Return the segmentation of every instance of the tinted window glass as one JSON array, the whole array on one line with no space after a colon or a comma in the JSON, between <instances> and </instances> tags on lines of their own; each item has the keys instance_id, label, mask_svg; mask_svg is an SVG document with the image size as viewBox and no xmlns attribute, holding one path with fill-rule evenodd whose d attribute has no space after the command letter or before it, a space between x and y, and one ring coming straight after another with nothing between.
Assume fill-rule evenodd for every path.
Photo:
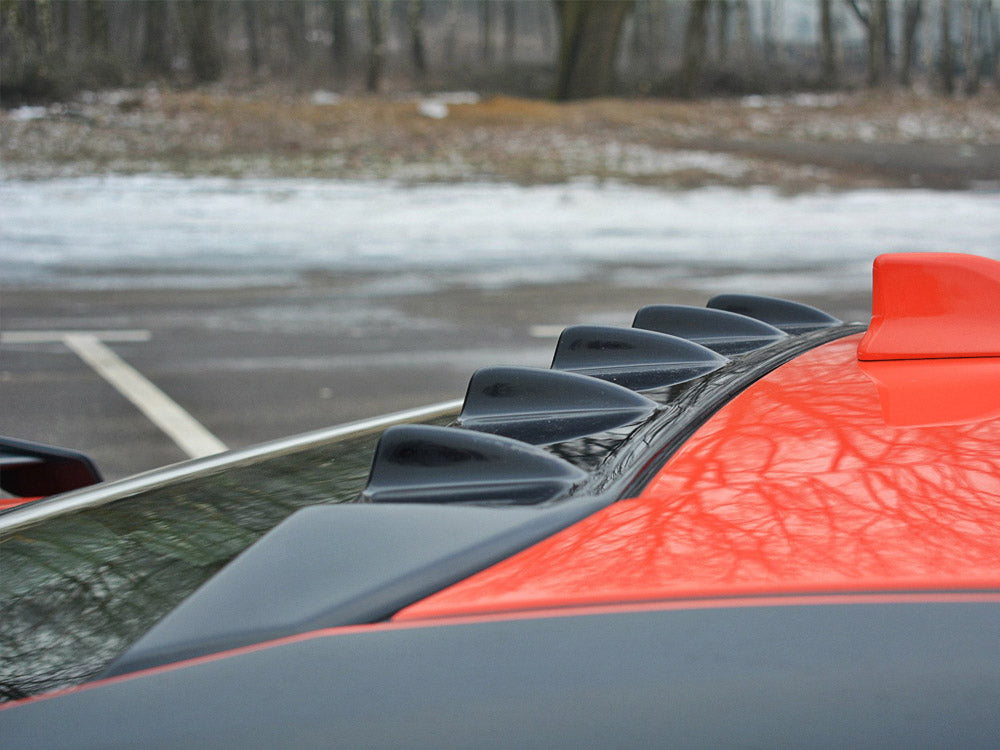
<instances>
[{"instance_id":1,"label":"tinted window glass","mask_svg":"<svg viewBox=\"0 0 1000 750\"><path fill-rule=\"evenodd\" d=\"M357 437L191 478L104 505L56 517L15 531L0 540L0 700L9 700L82 682L100 673L108 663L224 565L297 509L309 505L355 501L366 480L378 434Z\"/></svg>"}]
</instances>

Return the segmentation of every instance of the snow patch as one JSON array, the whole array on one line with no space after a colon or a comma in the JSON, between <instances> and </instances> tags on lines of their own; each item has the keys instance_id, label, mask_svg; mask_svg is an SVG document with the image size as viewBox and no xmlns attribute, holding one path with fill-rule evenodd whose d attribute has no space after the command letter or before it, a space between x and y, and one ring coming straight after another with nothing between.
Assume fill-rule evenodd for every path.
<instances>
[{"instance_id":1,"label":"snow patch","mask_svg":"<svg viewBox=\"0 0 1000 750\"><path fill-rule=\"evenodd\" d=\"M313 105L322 106L333 106L341 103L343 97L339 94L331 91L323 90L316 90L311 95L310 100Z\"/></svg>"},{"instance_id":2,"label":"snow patch","mask_svg":"<svg viewBox=\"0 0 1000 750\"><path fill-rule=\"evenodd\" d=\"M672 278L728 275L763 292L782 293L807 281L836 290L840 283L867 285L867 269L876 254L895 251L958 251L1000 257L1000 202L995 191L868 190L783 196L773 189L708 188L675 192L588 180L528 187L506 184L437 184L410 186L401 183L284 179L184 178L148 175L27 181L0 180L0 257L4 285L37 284L93 288L220 287L290 284L310 272L388 272L409 280L440 272L481 287L564 280L631 266L655 268L664 284ZM688 164L726 169L698 152L687 153Z\"/></svg>"}]
</instances>

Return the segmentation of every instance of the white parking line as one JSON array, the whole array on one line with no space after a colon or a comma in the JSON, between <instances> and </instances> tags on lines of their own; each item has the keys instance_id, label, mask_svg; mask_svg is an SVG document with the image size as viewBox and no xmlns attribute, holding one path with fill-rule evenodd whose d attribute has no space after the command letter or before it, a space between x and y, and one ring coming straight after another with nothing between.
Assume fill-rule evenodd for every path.
<instances>
[{"instance_id":1,"label":"white parking line","mask_svg":"<svg viewBox=\"0 0 1000 750\"><path fill-rule=\"evenodd\" d=\"M42 343L63 342L67 334L80 335L91 335L102 341L125 342L148 342L151 338L150 330L142 329L104 330L98 331L86 330L72 331L40 330L3 332L0 336L0 342L13 344L30 343Z\"/></svg>"},{"instance_id":2,"label":"white parking line","mask_svg":"<svg viewBox=\"0 0 1000 750\"><path fill-rule=\"evenodd\" d=\"M135 331L41 331L5 332L0 339L4 343L41 343L59 341L63 343L140 410L148 418L165 433L191 458L200 458L226 451L227 447L157 387L107 347L102 341L149 341L149 331Z\"/></svg>"}]
</instances>

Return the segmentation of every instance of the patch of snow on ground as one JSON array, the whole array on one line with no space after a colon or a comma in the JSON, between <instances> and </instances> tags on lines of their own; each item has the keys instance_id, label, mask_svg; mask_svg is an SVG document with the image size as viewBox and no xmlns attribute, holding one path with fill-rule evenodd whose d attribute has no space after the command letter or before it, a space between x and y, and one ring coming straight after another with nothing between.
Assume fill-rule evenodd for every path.
<instances>
[{"instance_id":1,"label":"patch of snow on ground","mask_svg":"<svg viewBox=\"0 0 1000 750\"><path fill-rule=\"evenodd\" d=\"M326 90L317 90L312 93L310 99L311 103L318 106L334 106L341 103L343 97L338 93Z\"/></svg>"},{"instance_id":2,"label":"patch of snow on ground","mask_svg":"<svg viewBox=\"0 0 1000 750\"><path fill-rule=\"evenodd\" d=\"M32 106L24 105L16 108L10 111L8 116L15 121L23 122L45 118L48 114L45 106Z\"/></svg>"},{"instance_id":3,"label":"patch of snow on ground","mask_svg":"<svg viewBox=\"0 0 1000 750\"><path fill-rule=\"evenodd\" d=\"M105 288L163 286L251 286L266 281L289 284L306 271L450 272L483 286L576 277L609 265L650 264L667 272L751 274L781 287L780 274L821 271L818 283L827 284L868 265L876 254L895 251L957 251L1000 256L1000 204L995 193L872 190L785 197L770 189L709 188L675 192L590 181L528 187L505 184L420 185L292 179L246 179L139 176L0 182L0 257L4 285L37 284Z\"/></svg>"}]
</instances>

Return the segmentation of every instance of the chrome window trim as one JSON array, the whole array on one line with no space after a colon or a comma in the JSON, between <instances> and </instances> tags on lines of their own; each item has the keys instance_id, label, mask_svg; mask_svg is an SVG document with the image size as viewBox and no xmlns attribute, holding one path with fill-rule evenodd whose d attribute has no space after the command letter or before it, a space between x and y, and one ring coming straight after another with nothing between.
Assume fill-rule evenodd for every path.
<instances>
[{"instance_id":1,"label":"chrome window trim","mask_svg":"<svg viewBox=\"0 0 1000 750\"><path fill-rule=\"evenodd\" d=\"M393 425L430 419L458 412L464 400L458 399L414 408L363 420L346 423L205 457L183 461L121 479L84 488L18 507L0 515L0 534L5 534L54 516L97 506L144 491L160 487L197 474L243 465L337 440L361 436L382 430Z\"/></svg>"}]
</instances>

